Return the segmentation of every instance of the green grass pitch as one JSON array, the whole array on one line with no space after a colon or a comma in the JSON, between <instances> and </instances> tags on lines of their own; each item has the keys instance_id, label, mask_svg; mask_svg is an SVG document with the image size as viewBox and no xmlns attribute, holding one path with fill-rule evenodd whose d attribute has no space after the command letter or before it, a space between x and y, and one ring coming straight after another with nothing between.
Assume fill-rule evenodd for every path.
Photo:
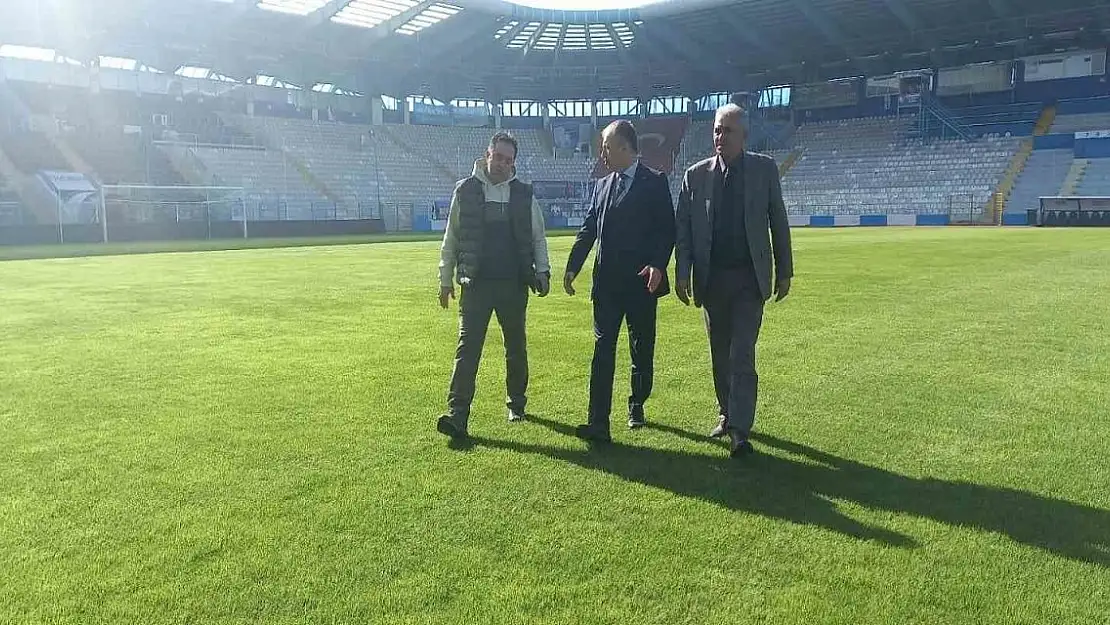
<instances>
[{"instance_id":1,"label":"green grass pitch","mask_svg":"<svg viewBox=\"0 0 1110 625\"><path fill-rule=\"evenodd\" d=\"M444 406L458 314L436 305L435 241L26 260L0 262L0 623L464 623L1103 624L1110 616L1110 243L1103 230L933 229L795 230L797 274L790 299L767 308L759 355L762 389L755 458L731 463L723 446L705 439L715 413L701 313L670 298L661 302L656 387L647 412L652 428L628 433L619 419L628 384L628 357L622 341L616 381L614 447L592 451L566 433L584 418L592 337L586 275L574 299L560 293L529 301L530 423L505 422L503 348L496 329L487 342L471 429L475 446L452 450L433 427ZM552 238L552 264L562 268L571 240Z\"/></svg>"}]
</instances>

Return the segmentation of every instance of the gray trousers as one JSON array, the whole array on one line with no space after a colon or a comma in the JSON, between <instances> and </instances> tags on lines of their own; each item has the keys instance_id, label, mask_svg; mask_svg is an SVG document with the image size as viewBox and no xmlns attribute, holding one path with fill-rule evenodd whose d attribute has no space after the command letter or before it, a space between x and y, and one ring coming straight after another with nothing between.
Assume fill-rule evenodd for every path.
<instances>
[{"instance_id":1,"label":"gray trousers","mask_svg":"<svg viewBox=\"0 0 1110 625\"><path fill-rule=\"evenodd\" d=\"M720 414L727 418L727 428L746 438L750 433L754 424L758 394L758 376L756 370L756 346L762 322L764 301L752 268L711 270L709 287L703 304L711 355L714 383Z\"/></svg>"},{"instance_id":2,"label":"gray trousers","mask_svg":"<svg viewBox=\"0 0 1110 625\"><path fill-rule=\"evenodd\" d=\"M526 394L529 375L526 342L526 310L530 289L518 281L478 280L462 287L459 299L460 318L458 343L448 396L448 414L459 427L466 428L476 387L476 377L491 317L495 314L502 330L506 354L507 407L522 412L526 406Z\"/></svg>"}]
</instances>

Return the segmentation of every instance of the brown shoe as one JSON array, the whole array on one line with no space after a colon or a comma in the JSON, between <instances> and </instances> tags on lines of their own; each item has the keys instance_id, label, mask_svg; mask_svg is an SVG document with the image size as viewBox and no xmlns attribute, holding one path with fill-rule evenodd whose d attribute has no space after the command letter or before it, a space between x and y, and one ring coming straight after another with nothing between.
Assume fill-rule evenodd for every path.
<instances>
[{"instance_id":1,"label":"brown shoe","mask_svg":"<svg viewBox=\"0 0 1110 625\"><path fill-rule=\"evenodd\" d=\"M719 438L724 437L727 433L727 417L720 415L717 426L712 430L709 436L712 438Z\"/></svg>"}]
</instances>

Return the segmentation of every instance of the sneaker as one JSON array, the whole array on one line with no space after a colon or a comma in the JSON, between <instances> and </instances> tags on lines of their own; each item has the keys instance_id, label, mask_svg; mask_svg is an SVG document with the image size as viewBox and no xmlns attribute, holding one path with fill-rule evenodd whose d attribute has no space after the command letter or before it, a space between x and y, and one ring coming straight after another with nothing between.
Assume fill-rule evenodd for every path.
<instances>
[{"instance_id":1,"label":"sneaker","mask_svg":"<svg viewBox=\"0 0 1110 625\"><path fill-rule=\"evenodd\" d=\"M719 438L724 437L727 433L727 417L720 415L717 426L713 429L709 435L712 438Z\"/></svg>"},{"instance_id":2,"label":"sneaker","mask_svg":"<svg viewBox=\"0 0 1110 625\"><path fill-rule=\"evenodd\" d=\"M508 422L521 422L526 420L526 416L524 412L525 411L521 411L511 408L508 411Z\"/></svg>"}]
</instances>

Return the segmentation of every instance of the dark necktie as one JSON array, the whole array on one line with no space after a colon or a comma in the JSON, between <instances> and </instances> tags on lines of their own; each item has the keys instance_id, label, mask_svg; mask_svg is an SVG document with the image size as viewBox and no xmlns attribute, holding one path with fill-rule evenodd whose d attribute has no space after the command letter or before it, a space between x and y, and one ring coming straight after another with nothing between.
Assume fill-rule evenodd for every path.
<instances>
[{"instance_id":1,"label":"dark necktie","mask_svg":"<svg viewBox=\"0 0 1110 625\"><path fill-rule=\"evenodd\" d=\"M618 174L618 182L612 203L615 205L619 203L623 198L628 186L627 182L629 177L624 173L622 172Z\"/></svg>"}]
</instances>

